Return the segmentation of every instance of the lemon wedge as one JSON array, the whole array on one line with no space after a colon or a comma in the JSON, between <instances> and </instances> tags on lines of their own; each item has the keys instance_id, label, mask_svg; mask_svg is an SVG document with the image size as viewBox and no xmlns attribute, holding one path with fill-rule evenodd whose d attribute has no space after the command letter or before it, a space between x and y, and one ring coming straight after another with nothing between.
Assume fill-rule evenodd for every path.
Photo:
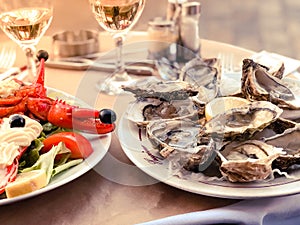
<instances>
[{"instance_id":1,"label":"lemon wedge","mask_svg":"<svg viewBox=\"0 0 300 225\"><path fill-rule=\"evenodd\" d=\"M238 97L220 97L214 99L205 105L205 116L207 121L219 114L223 113L228 110L233 108L237 108L247 104L251 102L246 99Z\"/></svg>"},{"instance_id":2,"label":"lemon wedge","mask_svg":"<svg viewBox=\"0 0 300 225\"><path fill-rule=\"evenodd\" d=\"M42 188L46 186L47 184L47 178L45 170L32 170L32 171L21 173L17 175L16 180L8 184L5 189L6 194L7 198L11 198L25 194L29 193Z\"/></svg>"}]
</instances>

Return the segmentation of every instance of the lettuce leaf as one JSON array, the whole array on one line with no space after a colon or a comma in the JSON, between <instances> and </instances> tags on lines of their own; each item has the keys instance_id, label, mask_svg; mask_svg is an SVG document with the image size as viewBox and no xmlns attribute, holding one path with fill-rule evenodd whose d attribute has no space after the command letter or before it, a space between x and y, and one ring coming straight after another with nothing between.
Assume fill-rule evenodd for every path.
<instances>
[{"instance_id":1,"label":"lettuce leaf","mask_svg":"<svg viewBox=\"0 0 300 225\"><path fill-rule=\"evenodd\" d=\"M68 129L60 127L54 125L49 122L46 123L42 125L43 129L43 134L41 135L45 137L51 135L55 133L59 133L62 132L71 130L69 129Z\"/></svg>"},{"instance_id":2,"label":"lettuce leaf","mask_svg":"<svg viewBox=\"0 0 300 225\"><path fill-rule=\"evenodd\" d=\"M39 153L43 146L42 139L38 138L40 139L35 139L24 153L19 161L19 166L18 170L20 171L25 168L27 167L31 167L39 158L40 157L40 153Z\"/></svg>"},{"instance_id":3,"label":"lettuce leaf","mask_svg":"<svg viewBox=\"0 0 300 225\"><path fill-rule=\"evenodd\" d=\"M51 150L46 153L40 155L39 159L30 167L21 170L21 172L26 172L34 170L41 169L45 170L47 178L47 184L49 183L51 178L55 175L65 170L82 162L84 160L75 160L67 161L70 155L70 150L66 148L65 144L61 141L57 146L53 146ZM55 158L59 153L60 155L60 160L57 166L56 166L55 162Z\"/></svg>"},{"instance_id":4,"label":"lettuce leaf","mask_svg":"<svg viewBox=\"0 0 300 225\"><path fill-rule=\"evenodd\" d=\"M83 160L84 159L76 159L69 161L54 168L52 172L52 177L65 170L76 165L80 164Z\"/></svg>"}]
</instances>

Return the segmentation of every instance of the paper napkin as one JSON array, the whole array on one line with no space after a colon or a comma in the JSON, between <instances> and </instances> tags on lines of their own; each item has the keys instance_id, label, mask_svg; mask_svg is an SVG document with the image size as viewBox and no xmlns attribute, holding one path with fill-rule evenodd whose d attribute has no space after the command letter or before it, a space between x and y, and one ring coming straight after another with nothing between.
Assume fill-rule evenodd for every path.
<instances>
[{"instance_id":1,"label":"paper napkin","mask_svg":"<svg viewBox=\"0 0 300 225\"><path fill-rule=\"evenodd\" d=\"M259 63L270 68L270 71L278 69L283 62L284 64L285 69L284 71L284 75L282 76L285 76L297 70L300 66L300 61L295 59L278 54L265 51L265 50L262 51L257 53L251 56L252 59L258 63Z\"/></svg>"},{"instance_id":2,"label":"paper napkin","mask_svg":"<svg viewBox=\"0 0 300 225\"><path fill-rule=\"evenodd\" d=\"M283 197L265 198L253 200L244 200L238 203L219 208L173 216L140 224L138 225L201 225L224 224L232 224L255 225L295 225L300 224L300 194Z\"/></svg>"}]
</instances>

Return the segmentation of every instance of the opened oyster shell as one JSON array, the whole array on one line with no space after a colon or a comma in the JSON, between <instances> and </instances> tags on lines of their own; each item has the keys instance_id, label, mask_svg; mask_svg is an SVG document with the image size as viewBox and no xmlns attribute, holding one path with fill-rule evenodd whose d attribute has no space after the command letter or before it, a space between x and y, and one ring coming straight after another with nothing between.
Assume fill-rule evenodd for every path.
<instances>
[{"instance_id":1,"label":"opened oyster shell","mask_svg":"<svg viewBox=\"0 0 300 225\"><path fill-rule=\"evenodd\" d=\"M279 117L283 110L271 103L267 101L258 101L256 102L252 102L241 107L228 110L223 113L216 116L206 123L204 127L203 134L204 136L213 134L214 133L223 134L224 138L229 138L232 140L237 137L244 138L248 138L252 136L256 132L262 130L274 121Z\"/></svg>"},{"instance_id":2,"label":"opened oyster shell","mask_svg":"<svg viewBox=\"0 0 300 225\"><path fill-rule=\"evenodd\" d=\"M269 53L265 51L262 51L252 56L252 59L256 62L264 66L268 73L280 79L282 79L285 71L285 67L284 62L276 57L271 53Z\"/></svg>"},{"instance_id":3,"label":"opened oyster shell","mask_svg":"<svg viewBox=\"0 0 300 225\"><path fill-rule=\"evenodd\" d=\"M199 131L201 127L199 124L189 120L162 120L158 121L152 121L147 125L146 130L148 137L152 144L155 148L159 149L161 155L166 158L175 150L187 152L191 153L195 153L199 151L200 147L198 145L198 137Z\"/></svg>"},{"instance_id":4,"label":"opened oyster shell","mask_svg":"<svg viewBox=\"0 0 300 225\"><path fill-rule=\"evenodd\" d=\"M204 112L204 107L195 102L190 98L183 100L161 101L163 100L152 98L142 98L130 103L127 109L126 114L126 118L135 123L139 126L143 126L147 125L151 121L166 119L179 119L190 118L196 120L203 116Z\"/></svg>"},{"instance_id":5,"label":"opened oyster shell","mask_svg":"<svg viewBox=\"0 0 300 225\"><path fill-rule=\"evenodd\" d=\"M223 176L231 182L248 182L266 179L272 172L272 162L282 154L285 154L281 149L267 144L262 141L254 140L249 141L241 142L233 142L227 145L222 151L218 152L221 162L220 170Z\"/></svg>"},{"instance_id":6,"label":"opened oyster shell","mask_svg":"<svg viewBox=\"0 0 300 225\"><path fill-rule=\"evenodd\" d=\"M296 164L300 165L300 124L298 124L294 127L292 127L287 129L282 133L275 135L271 137L265 138L265 143L281 148L286 152L286 154L279 157L274 161L273 166L282 170L286 170L291 166Z\"/></svg>"},{"instance_id":7,"label":"opened oyster shell","mask_svg":"<svg viewBox=\"0 0 300 225\"><path fill-rule=\"evenodd\" d=\"M293 90L288 87L283 81L269 74L265 68L259 64L250 59L243 59L243 70L241 84L241 91L243 96L249 100L255 101L264 100L269 101L283 108L287 108L296 109L300 108L300 98L298 95L294 94Z\"/></svg>"},{"instance_id":8,"label":"opened oyster shell","mask_svg":"<svg viewBox=\"0 0 300 225\"><path fill-rule=\"evenodd\" d=\"M127 119L135 123L140 126L142 126L147 125L149 121L148 120L144 114L145 108L149 107L153 107L153 108L158 106L163 103L162 102L161 100L154 98L147 98L143 99L137 99L137 100L130 103L129 104L126 111L125 116Z\"/></svg>"},{"instance_id":9,"label":"opened oyster shell","mask_svg":"<svg viewBox=\"0 0 300 225\"><path fill-rule=\"evenodd\" d=\"M297 123L293 122L293 121L282 118L281 119L282 113L281 116L265 128L261 131L256 133L251 139L261 140L265 140L266 138L270 138L283 133L287 130L293 128L297 127Z\"/></svg>"},{"instance_id":10,"label":"opened oyster shell","mask_svg":"<svg viewBox=\"0 0 300 225\"><path fill-rule=\"evenodd\" d=\"M191 84L195 88L198 90L198 98L200 102L205 103L209 102L216 97L219 93L221 75L219 67L217 65L216 67L212 66L212 63L209 63L200 58L195 58L187 63L183 68L180 75L180 79ZM213 64L215 64L215 60Z\"/></svg>"},{"instance_id":11,"label":"opened oyster shell","mask_svg":"<svg viewBox=\"0 0 300 225\"><path fill-rule=\"evenodd\" d=\"M130 92L134 94L136 98L155 98L167 101L178 100L183 100L193 96L197 95L198 91L196 88L192 87L189 83L181 81L163 81L153 77L152 78L140 80L130 85L122 87L124 91Z\"/></svg>"},{"instance_id":12,"label":"opened oyster shell","mask_svg":"<svg viewBox=\"0 0 300 225\"><path fill-rule=\"evenodd\" d=\"M284 110L281 116L281 117L286 119L289 120L293 121L297 123L300 123L300 111L299 109L295 110L285 109Z\"/></svg>"},{"instance_id":13,"label":"opened oyster shell","mask_svg":"<svg viewBox=\"0 0 300 225\"><path fill-rule=\"evenodd\" d=\"M171 161L179 155L181 166L187 170L205 173L207 166L214 164L213 169L219 166L216 170L219 178L220 174L230 182L249 182L266 179L273 173L273 169L287 170L296 164L300 164L300 133L299 124L281 117L283 109L295 112L295 109L300 109L300 100L293 85L288 84L284 77L281 81L265 67L249 59L244 59L243 71L241 81L241 96L251 101L251 103L227 111L214 117L201 126L197 120L203 113L203 105L219 95L220 74L217 67L206 64L200 59L194 59L186 64L180 76L183 81L162 81L155 78L146 79L129 86L123 87L124 90L133 93L136 99L127 113L127 118L139 125L145 126L148 139L161 155ZM216 135L219 139L215 141ZM198 101L194 102L196 97Z\"/></svg>"}]
</instances>

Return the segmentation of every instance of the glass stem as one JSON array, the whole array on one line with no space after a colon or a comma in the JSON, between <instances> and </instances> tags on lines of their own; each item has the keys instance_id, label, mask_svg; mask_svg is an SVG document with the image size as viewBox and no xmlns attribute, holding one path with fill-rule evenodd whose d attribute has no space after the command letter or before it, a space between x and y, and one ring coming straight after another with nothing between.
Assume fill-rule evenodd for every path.
<instances>
[{"instance_id":1,"label":"glass stem","mask_svg":"<svg viewBox=\"0 0 300 225\"><path fill-rule=\"evenodd\" d=\"M123 46L124 36L122 35L115 35L114 37L115 45L117 49L116 50L116 72L114 75L115 80L120 81L126 81L130 79L125 69L125 66L123 58Z\"/></svg>"},{"instance_id":2,"label":"glass stem","mask_svg":"<svg viewBox=\"0 0 300 225\"><path fill-rule=\"evenodd\" d=\"M37 75L37 70L36 63L34 55L35 55L35 48L33 47L27 47L26 49L25 47L25 52L27 59L27 68L28 74L25 80L29 82L33 82L35 79Z\"/></svg>"},{"instance_id":3,"label":"glass stem","mask_svg":"<svg viewBox=\"0 0 300 225\"><path fill-rule=\"evenodd\" d=\"M125 70L124 66L124 62L122 57L123 51L123 37L121 36L117 36L115 40L115 44L117 48L116 57L116 67L119 72L123 72Z\"/></svg>"}]
</instances>

